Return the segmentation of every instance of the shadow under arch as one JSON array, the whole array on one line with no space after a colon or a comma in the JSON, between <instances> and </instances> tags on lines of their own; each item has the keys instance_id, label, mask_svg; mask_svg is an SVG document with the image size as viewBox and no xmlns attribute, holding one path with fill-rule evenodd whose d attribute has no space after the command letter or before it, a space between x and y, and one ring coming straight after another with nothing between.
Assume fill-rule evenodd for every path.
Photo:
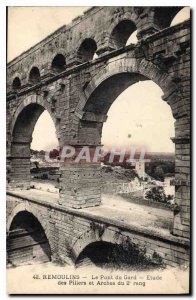
<instances>
[{"instance_id":1,"label":"shadow under arch","mask_svg":"<svg viewBox=\"0 0 196 300\"><path fill-rule=\"evenodd\" d=\"M58 73L59 72L63 71L64 69L65 71L66 63L65 56L63 54L59 53L57 54L56 54L52 61L51 67L52 69L53 70Z\"/></svg>"},{"instance_id":2,"label":"shadow under arch","mask_svg":"<svg viewBox=\"0 0 196 300\"><path fill-rule=\"evenodd\" d=\"M99 267L110 263L110 259L112 259L112 253L115 248L116 245L112 243L108 242L100 241L95 242L91 243L85 247L76 260L75 264L76 268L77 268L81 266L92 265L92 264Z\"/></svg>"},{"instance_id":3,"label":"shadow under arch","mask_svg":"<svg viewBox=\"0 0 196 300\"><path fill-rule=\"evenodd\" d=\"M132 267L136 269L156 268L161 262L155 262L152 255L147 255L146 251L140 243L136 244L132 239L121 235L113 230L109 228L105 228L104 232L102 232L102 236L100 236L101 226L96 226L95 230L88 231L81 235L77 240L72 247L72 258L76 268L81 267L95 266L97 267L113 269L128 269Z\"/></svg>"},{"instance_id":4,"label":"shadow under arch","mask_svg":"<svg viewBox=\"0 0 196 300\"><path fill-rule=\"evenodd\" d=\"M29 73L28 81L32 84L34 85L35 84L39 83L41 81L41 77L39 68L35 66L33 67L32 67Z\"/></svg>"},{"instance_id":5,"label":"shadow under arch","mask_svg":"<svg viewBox=\"0 0 196 300\"><path fill-rule=\"evenodd\" d=\"M183 7L177 6L173 7L169 7L169 6L167 7L155 7L154 10L154 21L156 25L158 25L159 28L162 29L169 27L171 23L174 18Z\"/></svg>"},{"instance_id":6,"label":"shadow under arch","mask_svg":"<svg viewBox=\"0 0 196 300\"><path fill-rule=\"evenodd\" d=\"M50 261L52 256L51 247L47 225L42 219L40 213L33 209L27 204L21 203L14 208L11 213L8 217L7 226L7 242L8 262L14 265L16 264L37 263Z\"/></svg>"},{"instance_id":7,"label":"shadow under arch","mask_svg":"<svg viewBox=\"0 0 196 300\"><path fill-rule=\"evenodd\" d=\"M92 60L96 58L95 55L97 49L97 45L94 39L92 38L87 38L85 39L84 39L79 48L77 52L78 59L79 59L81 63L83 63Z\"/></svg>"},{"instance_id":8,"label":"shadow under arch","mask_svg":"<svg viewBox=\"0 0 196 300\"><path fill-rule=\"evenodd\" d=\"M20 89L21 87L21 81L19 77L15 77L12 83L12 87L14 91L15 89L15 91Z\"/></svg>"},{"instance_id":9,"label":"shadow under arch","mask_svg":"<svg viewBox=\"0 0 196 300\"><path fill-rule=\"evenodd\" d=\"M110 35L110 37L109 44L112 49L116 49L115 50L125 46L128 40L131 36L137 29L136 25L135 24L132 20L126 19L122 19L124 20L119 21L113 29Z\"/></svg>"},{"instance_id":10,"label":"shadow under arch","mask_svg":"<svg viewBox=\"0 0 196 300\"><path fill-rule=\"evenodd\" d=\"M108 229L110 228L105 228L100 225L95 225L93 230L88 230L79 236L77 240L71 245L71 249L72 259L74 263L76 262L79 256L84 249L89 245L93 243L100 242L116 243L117 244L121 242L117 237L115 231Z\"/></svg>"}]
</instances>

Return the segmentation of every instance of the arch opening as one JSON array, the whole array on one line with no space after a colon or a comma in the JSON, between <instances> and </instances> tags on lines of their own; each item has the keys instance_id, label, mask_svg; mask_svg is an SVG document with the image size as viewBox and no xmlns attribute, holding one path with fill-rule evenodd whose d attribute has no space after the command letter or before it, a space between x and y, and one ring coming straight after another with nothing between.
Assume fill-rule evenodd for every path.
<instances>
[{"instance_id":1,"label":"arch opening","mask_svg":"<svg viewBox=\"0 0 196 300\"><path fill-rule=\"evenodd\" d=\"M113 49L118 49L127 45L130 45L131 43L135 44L137 41L137 36L136 38L137 30L136 25L130 20L124 20L122 21L116 25L112 32L110 39L110 44Z\"/></svg>"},{"instance_id":2,"label":"arch opening","mask_svg":"<svg viewBox=\"0 0 196 300\"><path fill-rule=\"evenodd\" d=\"M83 63L97 58L96 54L97 46L96 42L92 39L90 38L88 38L84 40L79 48L78 53L78 58L80 59L81 63Z\"/></svg>"},{"instance_id":3,"label":"arch opening","mask_svg":"<svg viewBox=\"0 0 196 300\"><path fill-rule=\"evenodd\" d=\"M187 20L190 19L190 7L185 7L181 9L174 17L170 25L170 26L174 26Z\"/></svg>"},{"instance_id":4,"label":"arch opening","mask_svg":"<svg viewBox=\"0 0 196 300\"><path fill-rule=\"evenodd\" d=\"M60 72L64 70L66 65L66 63L64 55L60 54L57 54L54 58L52 62L52 69L56 72Z\"/></svg>"},{"instance_id":5,"label":"arch opening","mask_svg":"<svg viewBox=\"0 0 196 300\"><path fill-rule=\"evenodd\" d=\"M12 85L13 90L19 90L21 87L21 82L19 78L20 77L15 77L17 78L14 78Z\"/></svg>"},{"instance_id":6,"label":"arch opening","mask_svg":"<svg viewBox=\"0 0 196 300\"><path fill-rule=\"evenodd\" d=\"M41 81L40 72L38 68L37 67L33 67L30 72L29 77L29 82L32 84L36 84L40 82Z\"/></svg>"},{"instance_id":7,"label":"arch opening","mask_svg":"<svg viewBox=\"0 0 196 300\"><path fill-rule=\"evenodd\" d=\"M29 188L32 180L48 179L50 173L56 173L52 177L55 183L59 177L58 172L59 167L53 164L51 165L49 160L46 159L46 152L49 152L49 157L51 157L51 153L54 149L51 147L56 143L58 143L56 136L54 123L51 117L45 108L41 105L37 103L31 103L24 108L19 114L14 125L12 134L11 155L11 171L8 176L8 181L13 187L24 188ZM34 140L34 130L38 122L38 129ZM39 119L42 114L43 118L41 126L39 124ZM40 148L45 145L45 150ZM58 182L55 186L58 187Z\"/></svg>"},{"instance_id":8,"label":"arch opening","mask_svg":"<svg viewBox=\"0 0 196 300\"><path fill-rule=\"evenodd\" d=\"M96 114L106 114L109 109L111 105L120 94L127 88L135 83L139 81L147 80L147 78L140 74L125 72L121 73L120 73L113 75L102 82L94 91L88 100L84 108L84 111L88 112L92 112Z\"/></svg>"},{"instance_id":9,"label":"arch opening","mask_svg":"<svg viewBox=\"0 0 196 300\"><path fill-rule=\"evenodd\" d=\"M170 204L174 201L175 188L164 189L164 183L165 179L171 187L169 176L172 181L175 175L175 146L171 140L171 137L175 136L174 124L175 120L173 117L171 108L167 103L162 100L162 90L157 84L141 74L124 72L113 75L101 82L91 94L84 107L84 112L88 115L97 116L98 123L82 120L80 129L81 137L87 126L92 137L91 144L104 145L107 153L101 161L101 165L102 183L99 185L102 192L102 200L104 204L108 198L106 194L117 194L118 197L130 193L130 200L134 196L145 200L146 194L146 189L150 188L151 183L157 181L160 186L160 190L154 192L158 193L158 201ZM144 159L150 159L150 162L139 162L142 151L144 151ZM125 153L122 159L119 155L110 155L115 151ZM114 203L117 208L120 204L120 200L125 201L119 197ZM133 156L133 162L128 161L131 153ZM169 221L168 226L171 225L171 216L168 216ZM107 122L103 122L107 114ZM156 197L151 200L156 201Z\"/></svg>"},{"instance_id":10,"label":"arch opening","mask_svg":"<svg viewBox=\"0 0 196 300\"><path fill-rule=\"evenodd\" d=\"M159 266L160 268L160 262L154 262L150 259L145 256L145 251L140 249L135 245L129 242L130 241L125 241L121 244L117 244L109 242L98 241L87 245L79 255L75 263L76 268L89 267L95 267L103 269L114 270L138 270L153 269Z\"/></svg>"},{"instance_id":11,"label":"arch opening","mask_svg":"<svg viewBox=\"0 0 196 300\"><path fill-rule=\"evenodd\" d=\"M109 145L123 146L121 145L127 146L132 142L140 144L143 142L148 144L148 148L152 151L158 151L164 150L165 144L168 152L174 152L174 145L170 138L174 136L174 120L170 106L162 100L162 91L160 87L151 80L147 80L143 79L134 83L122 90L109 105L109 110L107 106L105 113L107 113L107 119L103 126L102 133L102 142L104 145L108 139ZM157 144L152 141L158 139L161 133L163 141ZM121 120L121 121L116 124L119 115ZM154 121L158 125L156 126L152 125ZM104 136L104 131L107 130L106 136ZM146 91L150 91L150 93L146 93ZM141 139L138 138L141 134ZM153 146L149 147L151 143Z\"/></svg>"},{"instance_id":12,"label":"arch opening","mask_svg":"<svg viewBox=\"0 0 196 300\"><path fill-rule=\"evenodd\" d=\"M117 207L122 203L135 198L141 199L137 202L141 204L148 199L154 202L164 203L169 206L174 203L175 188L171 183L175 176L175 145L170 138L175 136L174 119L172 114L171 107L161 99L162 91L160 87L152 81L148 80L142 80L126 88L112 103L107 113L107 120L103 125L102 130L101 145L104 145L108 154L103 158L101 167L103 180L102 193L102 197L103 201L107 201L109 193L115 195L113 201ZM113 159L111 154L116 151L126 152L122 159L116 154ZM172 217L170 213L168 216L168 229L171 225ZM142 150L144 154L144 161L140 161ZM129 162L130 152L133 156L133 161ZM153 184L157 184L154 189Z\"/></svg>"},{"instance_id":13,"label":"arch opening","mask_svg":"<svg viewBox=\"0 0 196 300\"><path fill-rule=\"evenodd\" d=\"M51 251L50 247L49 242L42 226L38 220L33 214L26 211L21 211L16 215L12 221L9 231L7 239L7 260L8 266L15 266L29 264L42 263L46 262L51 261Z\"/></svg>"},{"instance_id":14,"label":"arch opening","mask_svg":"<svg viewBox=\"0 0 196 300\"><path fill-rule=\"evenodd\" d=\"M58 160L59 154L59 146L58 148L59 143L57 138L54 124L52 119L46 109L41 115L38 120L34 128L32 136L32 140L30 148L31 148L31 177L34 182L34 186L36 187L36 183L38 184L42 183L42 189L52 192L58 192L59 184L59 179L60 175L59 170L59 164ZM49 157L53 160L52 164L44 158L47 152L49 153ZM43 140L43 136L45 137Z\"/></svg>"},{"instance_id":15,"label":"arch opening","mask_svg":"<svg viewBox=\"0 0 196 300\"><path fill-rule=\"evenodd\" d=\"M137 30L135 30L130 36L127 41L125 46L127 46L132 44L136 44L138 41L137 34Z\"/></svg>"},{"instance_id":16,"label":"arch opening","mask_svg":"<svg viewBox=\"0 0 196 300\"><path fill-rule=\"evenodd\" d=\"M170 27L172 20L173 20L178 13L182 8L182 7L177 6L175 7L155 7L154 12L154 21L157 26L158 24L158 28L163 29L169 27ZM175 24L171 24L173 25L175 25Z\"/></svg>"}]
</instances>

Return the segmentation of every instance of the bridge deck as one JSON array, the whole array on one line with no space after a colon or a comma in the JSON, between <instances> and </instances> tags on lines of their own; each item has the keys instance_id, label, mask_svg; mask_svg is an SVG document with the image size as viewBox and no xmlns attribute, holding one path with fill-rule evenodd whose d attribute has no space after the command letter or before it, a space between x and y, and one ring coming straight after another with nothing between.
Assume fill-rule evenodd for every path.
<instances>
[{"instance_id":1,"label":"bridge deck","mask_svg":"<svg viewBox=\"0 0 196 300\"><path fill-rule=\"evenodd\" d=\"M102 205L94 207L79 209L73 209L64 207L58 204L58 194L34 189L28 190L20 190L8 192L10 195L42 205L65 211L65 213L68 213L96 221L100 221L107 224L116 226L124 229L133 231L139 234L150 236L154 239L161 239L182 244L187 244L188 242L186 238L182 239L172 235L169 229L172 223L173 212L165 209L152 207L128 202L120 196L106 195L102 195Z\"/></svg>"}]
</instances>

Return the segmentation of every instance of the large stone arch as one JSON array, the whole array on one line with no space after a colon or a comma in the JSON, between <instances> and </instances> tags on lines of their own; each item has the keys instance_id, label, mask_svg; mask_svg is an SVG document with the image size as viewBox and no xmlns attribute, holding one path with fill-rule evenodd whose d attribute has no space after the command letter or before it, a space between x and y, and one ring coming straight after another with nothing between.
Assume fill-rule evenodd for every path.
<instances>
[{"instance_id":1,"label":"large stone arch","mask_svg":"<svg viewBox=\"0 0 196 300\"><path fill-rule=\"evenodd\" d=\"M93 77L85 89L79 93L80 99L77 106L75 111L76 115L83 119L85 112L85 106L97 88L105 81L113 76L124 73L137 74L143 76L147 79L151 80L157 84L161 88L163 92L163 100L167 102L171 107L174 118L176 118L176 115L180 113L173 108L173 102L175 103L180 97L179 90L178 86L169 75L169 74L162 70L157 66L151 62L144 59L137 59L132 57L128 57L125 53L124 55L117 59L110 59L105 67ZM174 96L176 101L174 101Z\"/></svg>"},{"instance_id":2,"label":"large stone arch","mask_svg":"<svg viewBox=\"0 0 196 300\"><path fill-rule=\"evenodd\" d=\"M96 122L100 124L104 122L107 118L106 113L100 113L90 112L86 109L87 105L93 98L96 92L100 88L103 83L109 81L113 76L133 74L133 77L141 76L144 78L141 80L151 80L159 86L163 92L162 99L170 106L173 116L175 120L175 136L179 137L182 133L178 131L178 123L180 123L182 118L189 120L189 113L186 105L184 105L186 101L183 99L182 90L179 82L175 82L175 76L171 77L166 71L164 71L152 62L145 59L138 59L133 57L129 57L125 54L122 54L119 58L110 59L106 65L96 74L92 78L84 90L81 89L79 93L78 92L79 100L75 112L74 126L75 134L75 139L77 142L73 141L74 144L82 144L82 141L80 141L79 130L80 125L76 126L76 120L78 120L78 124L81 124L81 121L90 121ZM125 88L120 91L118 95L125 89L129 86L142 79L138 77L135 81L128 83ZM101 130L101 124L99 130Z\"/></svg>"},{"instance_id":3,"label":"large stone arch","mask_svg":"<svg viewBox=\"0 0 196 300\"><path fill-rule=\"evenodd\" d=\"M32 208L30 203L26 202L23 202L14 207L7 219L6 229L7 233L7 255L8 263L15 265L21 265L29 263L39 262L47 262L52 260L52 252L53 250L51 242L49 230L47 222L36 208ZM24 260L23 255L26 255ZM20 254L17 252L20 251Z\"/></svg>"},{"instance_id":4,"label":"large stone arch","mask_svg":"<svg viewBox=\"0 0 196 300\"><path fill-rule=\"evenodd\" d=\"M82 145L88 145L92 150L92 154L96 146L101 145L102 126L107 117L107 112L110 106L115 100L126 88L140 80L144 80L149 79L156 83L163 91L163 100L167 102L171 107L174 118L176 118L183 113L183 106L181 111L176 108L175 104L181 97L178 86L168 74L151 62L144 59L139 59L135 58L135 52L128 54L123 54L115 58L111 58L106 65L102 67L100 71L95 74L84 90L80 89L78 92L79 100L75 112L73 127L72 144L73 144L80 149ZM85 177L85 171L87 174L91 173L93 177L97 176L97 185L95 189L96 200L94 204L96 205L100 204L101 192L100 164L86 163L83 167L84 176L81 179L86 189L85 194L88 194L88 188L90 188L90 182ZM88 196L89 205L91 204L90 196ZM113 80L112 85L111 84L110 80Z\"/></svg>"},{"instance_id":5,"label":"large stone arch","mask_svg":"<svg viewBox=\"0 0 196 300\"><path fill-rule=\"evenodd\" d=\"M32 214L38 221L41 225L44 231L51 249L53 248L51 246L50 235L49 229L47 225L47 221L44 220L43 217L39 211L31 207L31 206L27 201L22 203L21 203L14 207L10 214L7 216L6 229L7 233L9 233L10 228L13 221L19 212L21 212L25 211Z\"/></svg>"},{"instance_id":6,"label":"large stone arch","mask_svg":"<svg viewBox=\"0 0 196 300\"><path fill-rule=\"evenodd\" d=\"M25 107L26 107L31 104L38 104L44 108L50 115L55 125L56 120L54 115L51 110L49 103L44 98L39 95L33 94L22 100L19 104L13 115L12 119L10 121L10 132L12 135L14 127L17 119L19 115ZM58 132L57 133L58 135Z\"/></svg>"},{"instance_id":7,"label":"large stone arch","mask_svg":"<svg viewBox=\"0 0 196 300\"><path fill-rule=\"evenodd\" d=\"M40 96L34 94L26 98L20 103L15 112L12 119L10 121L9 126L10 142L8 151L9 155L10 168L8 176L8 182L10 187L30 188L30 146L32 139L32 134L36 123L38 119L45 109L47 110L51 117L55 125L57 138L59 139L59 129L57 126L55 117L51 110L48 102Z\"/></svg>"},{"instance_id":8,"label":"large stone arch","mask_svg":"<svg viewBox=\"0 0 196 300\"><path fill-rule=\"evenodd\" d=\"M177 208L174 214L175 218L174 224L179 230L183 230L184 226L189 226L187 220L183 221L184 208L183 203L179 207L180 199L179 201L181 186L184 185L183 190L188 191L189 179L188 173L184 175L183 172L189 172L185 170L179 167L189 165L185 162L183 162L180 156L179 144L187 143L189 136L189 113L186 111L187 107L184 103L184 99L181 90L180 82L175 82L175 73L172 78L167 72L162 70L160 67L145 59L138 59L134 57L129 57L129 54L123 54L119 57L110 59L106 65L98 73L94 75L89 83L83 91L80 91L80 98L75 113L75 123L78 119L78 127L75 126L75 141L72 142L79 147L82 145L88 145L94 149L96 146L101 144L101 136L103 123L107 117L107 110L119 94L129 86L140 80L144 80L148 79L153 81L160 87L163 92L162 98L171 108L172 113L175 120L175 138L171 137L176 146L177 151L175 156L176 168L174 181L176 193ZM101 182L99 185L100 178L97 181L97 194L99 194L101 189ZM111 94L109 91L110 79L117 78L113 82ZM100 167L98 163L97 166L93 166L92 177L96 169L98 173ZM86 165L85 168L91 171L92 164ZM118 80L120 80L120 91L118 91L118 86L115 86L115 83L119 83ZM129 74L133 74L133 81L128 78ZM128 81L123 85L123 79ZM107 100L111 97L113 97L111 102ZM181 123L185 124L183 131ZM107 107L104 101L108 101ZM187 181L182 180L186 177ZM88 131L88 135L84 134ZM118 77L122 75L122 78ZM186 222L186 225L182 224Z\"/></svg>"}]
</instances>

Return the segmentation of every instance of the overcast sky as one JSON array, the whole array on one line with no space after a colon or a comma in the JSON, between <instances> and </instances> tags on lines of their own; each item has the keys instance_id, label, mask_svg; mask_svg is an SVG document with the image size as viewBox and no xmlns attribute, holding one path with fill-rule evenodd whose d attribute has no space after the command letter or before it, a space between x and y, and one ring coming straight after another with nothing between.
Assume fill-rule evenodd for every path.
<instances>
[{"instance_id":1,"label":"overcast sky","mask_svg":"<svg viewBox=\"0 0 196 300\"><path fill-rule=\"evenodd\" d=\"M140 82L128 88L115 100L108 113L108 118L103 128L102 143L106 145L119 146L127 146L132 145L145 146L149 151L174 152L174 145L169 138L174 136L174 120L169 106L161 99L162 91L156 84L151 81L144 82ZM8 11L8 62L26 50L63 25L70 23L73 18L84 12L89 7L10 7ZM31 146L32 149L42 150L49 150L57 147L57 142L54 125L48 113L45 111L40 117L35 127L33 134L33 140ZM189 17L189 9L185 8L176 16L172 23L173 26ZM133 43L135 40L135 34L132 38Z\"/></svg>"}]
</instances>

